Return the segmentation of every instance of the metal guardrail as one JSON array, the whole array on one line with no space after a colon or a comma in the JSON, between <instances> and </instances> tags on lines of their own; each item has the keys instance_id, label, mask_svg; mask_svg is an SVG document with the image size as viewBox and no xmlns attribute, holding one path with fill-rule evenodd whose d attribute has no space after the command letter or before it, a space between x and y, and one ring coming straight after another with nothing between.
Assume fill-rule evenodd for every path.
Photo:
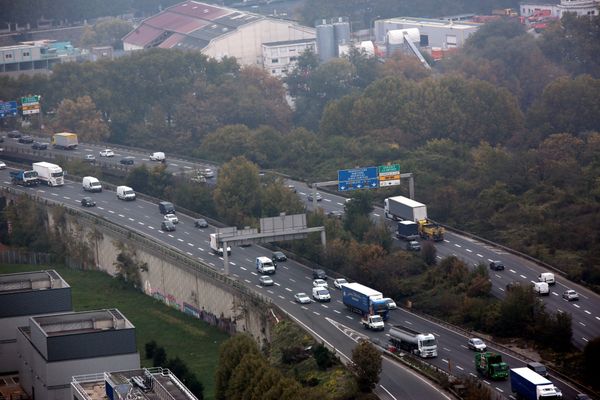
<instances>
[{"instance_id":1,"label":"metal guardrail","mask_svg":"<svg viewBox=\"0 0 600 400\"><path fill-rule=\"evenodd\" d=\"M66 207L59 201L43 198L11 187L3 186L1 190L16 195L24 195L38 203L62 207L70 214L89 221L91 225L99 226L128 240L133 241L149 250L168 258L169 260L200 272L205 276L234 288L253 300L268 304L272 303L270 299L252 290L240 282L215 270L208 265L165 245L159 243L152 238L140 233L121 226L105 219L76 209L68 206Z\"/></svg>"}]
</instances>

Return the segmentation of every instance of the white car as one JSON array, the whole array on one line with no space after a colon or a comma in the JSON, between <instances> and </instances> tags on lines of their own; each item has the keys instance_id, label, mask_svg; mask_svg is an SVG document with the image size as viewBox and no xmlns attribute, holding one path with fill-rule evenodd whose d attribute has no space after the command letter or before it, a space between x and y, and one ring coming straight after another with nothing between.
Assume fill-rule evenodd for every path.
<instances>
[{"instance_id":1,"label":"white car","mask_svg":"<svg viewBox=\"0 0 600 400\"><path fill-rule=\"evenodd\" d=\"M313 286L316 287L322 287L326 289L328 289L328 285L326 281L322 279L317 279L313 280Z\"/></svg>"},{"instance_id":2,"label":"white car","mask_svg":"<svg viewBox=\"0 0 600 400\"><path fill-rule=\"evenodd\" d=\"M309 297L306 293L301 292L294 295L294 299L297 303L304 304L311 303L311 299Z\"/></svg>"},{"instance_id":3,"label":"white car","mask_svg":"<svg viewBox=\"0 0 600 400\"><path fill-rule=\"evenodd\" d=\"M486 345L481 339L477 338L470 338L468 341L468 348L472 350L483 352L486 351Z\"/></svg>"},{"instance_id":4,"label":"white car","mask_svg":"<svg viewBox=\"0 0 600 400\"><path fill-rule=\"evenodd\" d=\"M343 285L348 283L346 279L342 278L339 278L334 280L334 286L339 289L341 290Z\"/></svg>"},{"instance_id":5,"label":"white car","mask_svg":"<svg viewBox=\"0 0 600 400\"><path fill-rule=\"evenodd\" d=\"M177 217L175 214L169 213L164 216L164 220L166 220L171 222L174 224L178 224L178 222L179 222Z\"/></svg>"},{"instance_id":6,"label":"white car","mask_svg":"<svg viewBox=\"0 0 600 400\"><path fill-rule=\"evenodd\" d=\"M329 291L324 287L314 287L312 290L312 294L313 298L317 301L322 301L329 302L331 299Z\"/></svg>"},{"instance_id":7,"label":"white car","mask_svg":"<svg viewBox=\"0 0 600 400\"><path fill-rule=\"evenodd\" d=\"M273 280L270 276L264 275L262 276L260 276L259 281L261 286L270 286L274 285L274 281Z\"/></svg>"},{"instance_id":8,"label":"white car","mask_svg":"<svg viewBox=\"0 0 600 400\"><path fill-rule=\"evenodd\" d=\"M102 157L114 157L114 152L110 149L106 149L101 151L100 151L99 155Z\"/></svg>"},{"instance_id":9,"label":"white car","mask_svg":"<svg viewBox=\"0 0 600 400\"><path fill-rule=\"evenodd\" d=\"M579 296L577 292L574 290L569 289L564 292L562 297L567 300L570 301L574 301L579 300Z\"/></svg>"},{"instance_id":10,"label":"white car","mask_svg":"<svg viewBox=\"0 0 600 400\"><path fill-rule=\"evenodd\" d=\"M4 162L0 161L0 169L4 169L6 168L6 164Z\"/></svg>"},{"instance_id":11,"label":"white car","mask_svg":"<svg viewBox=\"0 0 600 400\"><path fill-rule=\"evenodd\" d=\"M323 200L322 196L318 191L315 195L315 200L318 202ZM307 197L308 201L312 202L313 201L313 197L312 192L307 195Z\"/></svg>"},{"instance_id":12,"label":"white car","mask_svg":"<svg viewBox=\"0 0 600 400\"><path fill-rule=\"evenodd\" d=\"M213 170L209 168L205 168L202 172L202 175L206 178L213 178L214 176L214 174Z\"/></svg>"},{"instance_id":13,"label":"white car","mask_svg":"<svg viewBox=\"0 0 600 400\"><path fill-rule=\"evenodd\" d=\"M387 306L388 310L393 310L397 309L397 306L394 300L390 298L384 298L383 300L385 301Z\"/></svg>"}]
</instances>

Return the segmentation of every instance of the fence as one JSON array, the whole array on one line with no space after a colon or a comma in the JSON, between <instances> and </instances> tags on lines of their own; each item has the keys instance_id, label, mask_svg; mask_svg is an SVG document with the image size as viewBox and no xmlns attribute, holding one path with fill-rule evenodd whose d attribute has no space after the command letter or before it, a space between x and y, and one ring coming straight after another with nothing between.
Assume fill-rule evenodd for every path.
<instances>
[{"instance_id":1,"label":"fence","mask_svg":"<svg viewBox=\"0 0 600 400\"><path fill-rule=\"evenodd\" d=\"M48 265L54 263L57 259L51 254L47 253L43 253L31 252L15 249L5 249L0 251L0 264L19 264L42 265Z\"/></svg>"}]
</instances>

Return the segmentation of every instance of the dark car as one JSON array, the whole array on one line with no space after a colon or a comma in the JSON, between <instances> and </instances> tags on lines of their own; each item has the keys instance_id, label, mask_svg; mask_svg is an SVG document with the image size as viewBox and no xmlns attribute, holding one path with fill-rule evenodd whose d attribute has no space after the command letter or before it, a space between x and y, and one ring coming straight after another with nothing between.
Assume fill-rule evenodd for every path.
<instances>
[{"instance_id":1,"label":"dark car","mask_svg":"<svg viewBox=\"0 0 600 400\"><path fill-rule=\"evenodd\" d=\"M276 251L272 253L272 260L276 262L283 262L287 261L287 256L282 252L280 251Z\"/></svg>"},{"instance_id":2,"label":"dark car","mask_svg":"<svg viewBox=\"0 0 600 400\"><path fill-rule=\"evenodd\" d=\"M39 150L46 150L48 147L48 143L38 142L34 142L32 145L32 149Z\"/></svg>"},{"instance_id":3,"label":"dark car","mask_svg":"<svg viewBox=\"0 0 600 400\"><path fill-rule=\"evenodd\" d=\"M161 224L161 230L166 231L175 231L176 229L175 225L170 221L166 220L163 220Z\"/></svg>"},{"instance_id":4,"label":"dark car","mask_svg":"<svg viewBox=\"0 0 600 400\"><path fill-rule=\"evenodd\" d=\"M504 270L505 268L504 264L500 261L491 261L489 265L491 270L497 270L495 271Z\"/></svg>"},{"instance_id":5,"label":"dark car","mask_svg":"<svg viewBox=\"0 0 600 400\"><path fill-rule=\"evenodd\" d=\"M22 133L17 130L12 130L14 131L8 132L7 137L10 138L20 138L22 135Z\"/></svg>"},{"instance_id":6,"label":"dark car","mask_svg":"<svg viewBox=\"0 0 600 400\"><path fill-rule=\"evenodd\" d=\"M120 163L126 165L133 165L134 163L134 157L128 156L129 157L125 157L120 160Z\"/></svg>"},{"instance_id":7,"label":"dark car","mask_svg":"<svg viewBox=\"0 0 600 400\"><path fill-rule=\"evenodd\" d=\"M21 136L20 138L19 136L18 142L21 143L26 144L30 144L34 142L34 138L31 136Z\"/></svg>"},{"instance_id":8,"label":"dark car","mask_svg":"<svg viewBox=\"0 0 600 400\"><path fill-rule=\"evenodd\" d=\"M94 200L90 197L83 197L81 201L81 205L85 207L94 207L96 204Z\"/></svg>"},{"instance_id":9,"label":"dark car","mask_svg":"<svg viewBox=\"0 0 600 400\"><path fill-rule=\"evenodd\" d=\"M194 226L198 228L207 228L208 226L208 222L203 218L198 218L200 219L196 219L194 223Z\"/></svg>"},{"instance_id":10,"label":"dark car","mask_svg":"<svg viewBox=\"0 0 600 400\"><path fill-rule=\"evenodd\" d=\"M313 278L316 279L321 279L326 280L327 278L326 272L324 270L320 269L313 269Z\"/></svg>"}]
</instances>

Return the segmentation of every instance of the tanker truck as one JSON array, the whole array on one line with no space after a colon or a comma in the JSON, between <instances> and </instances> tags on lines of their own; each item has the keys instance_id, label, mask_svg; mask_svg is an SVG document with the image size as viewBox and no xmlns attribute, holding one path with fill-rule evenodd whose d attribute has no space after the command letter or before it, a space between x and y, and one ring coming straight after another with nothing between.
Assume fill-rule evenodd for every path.
<instances>
[{"instance_id":1,"label":"tanker truck","mask_svg":"<svg viewBox=\"0 0 600 400\"><path fill-rule=\"evenodd\" d=\"M411 352L423 358L433 357L437 357L437 343L434 335L430 333L422 333L407 327L392 324L389 332L390 338L389 340L392 345L403 350Z\"/></svg>"}]
</instances>

